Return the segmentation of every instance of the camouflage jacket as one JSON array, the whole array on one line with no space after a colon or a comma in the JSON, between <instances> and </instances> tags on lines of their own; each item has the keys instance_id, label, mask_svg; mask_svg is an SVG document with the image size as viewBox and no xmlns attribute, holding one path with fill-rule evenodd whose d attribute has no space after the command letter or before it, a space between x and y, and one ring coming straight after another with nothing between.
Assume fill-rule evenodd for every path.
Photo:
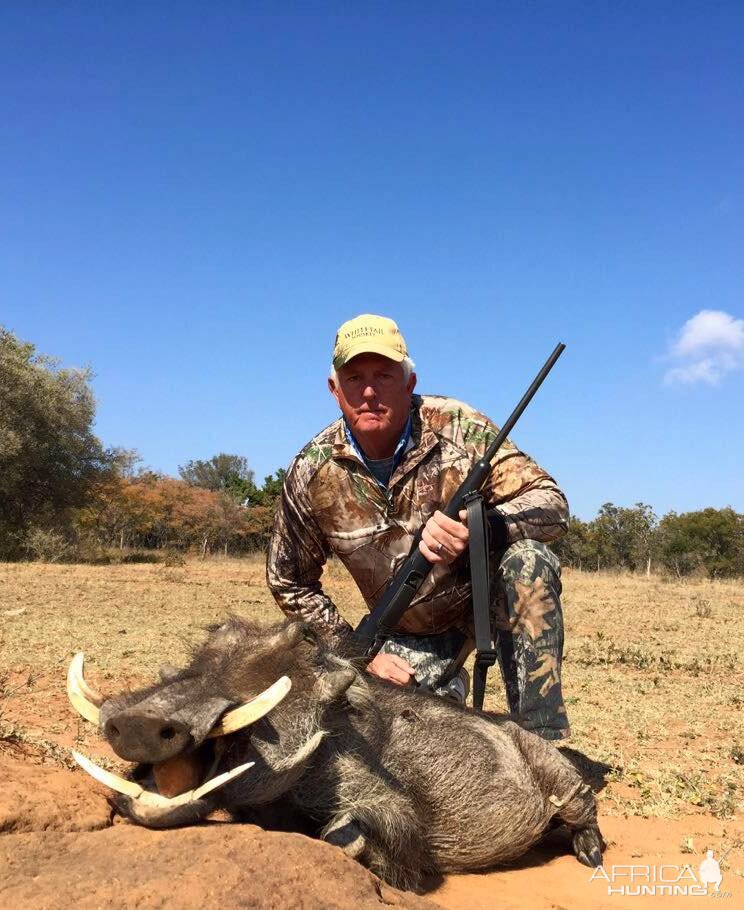
<instances>
[{"instance_id":1,"label":"camouflage jacket","mask_svg":"<svg viewBox=\"0 0 744 910\"><path fill-rule=\"evenodd\" d=\"M412 442L392 474L387 489L381 487L347 441L342 417L312 439L294 460L288 472L275 519L267 560L267 581L278 604L287 615L310 622L332 635L343 635L350 629L320 585L323 566L331 552L336 554L350 572L370 609L410 550L415 533L437 509L443 507L498 431L488 418L461 402L443 396L412 396ZM500 449L483 492L489 507L497 507L506 520L509 543L525 537L549 543L566 532L569 505L554 479L509 441ZM470 586L464 557L447 566L435 566L399 625L399 630L416 634L435 634L461 625L469 608Z\"/></svg>"}]
</instances>

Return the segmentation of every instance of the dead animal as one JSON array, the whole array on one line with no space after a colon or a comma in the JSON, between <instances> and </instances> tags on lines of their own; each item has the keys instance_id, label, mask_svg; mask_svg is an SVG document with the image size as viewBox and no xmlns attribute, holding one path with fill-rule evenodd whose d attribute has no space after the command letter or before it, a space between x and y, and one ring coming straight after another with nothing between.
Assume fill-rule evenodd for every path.
<instances>
[{"instance_id":1,"label":"dead animal","mask_svg":"<svg viewBox=\"0 0 744 910\"><path fill-rule=\"evenodd\" d=\"M601 864L604 844L598 827L594 794L569 761L555 747L505 717L474 711L375 679L332 651L306 624L292 622L267 629L233 617L212 632L186 668L161 670L161 681L149 688L104 700L84 682L81 655L72 663L67 685L73 705L100 729L119 757L139 764L130 780L119 778L76 755L83 767L118 794L113 799L121 812L137 823L160 828L196 823L220 807L239 820L268 805L313 824L322 838L338 846L394 886L417 889L428 874L482 870L517 859L536 843L556 818L571 830L575 856L589 867Z\"/></svg>"}]
</instances>

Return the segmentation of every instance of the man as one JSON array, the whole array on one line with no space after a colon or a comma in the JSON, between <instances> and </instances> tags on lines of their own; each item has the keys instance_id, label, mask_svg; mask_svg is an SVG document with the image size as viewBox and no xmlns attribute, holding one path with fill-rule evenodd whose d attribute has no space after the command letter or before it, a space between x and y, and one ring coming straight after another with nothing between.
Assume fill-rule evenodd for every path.
<instances>
[{"instance_id":1,"label":"man","mask_svg":"<svg viewBox=\"0 0 744 910\"><path fill-rule=\"evenodd\" d=\"M324 562L332 551L345 564L371 609L409 551L418 528L425 525L419 548L434 567L393 635L366 669L400 686L415 680L445 694L465 696L459 671L473 646L472 613L467 555L468 531L464 521L449 520L441 510L498 431L488 419L464 403L444 397L415 395L416 376L402 336L392 319L365 314L343 324L337 333L328 385L341 410L341 417L311 440L293 461L287 475L273 530L267 562L267 581L281 609L289 616L307 621L339 640L352 631L320 584ZM565 533L568 520L567 501L551 476L508 441L497 454L483 492L488 505L492 575L492 618L509 707L523 725L547 739L567 738L569 730L560 684L563 632L559 562L546 544ZM438 684L452 678L447 688Z\"/></svg>"}]
</instances>

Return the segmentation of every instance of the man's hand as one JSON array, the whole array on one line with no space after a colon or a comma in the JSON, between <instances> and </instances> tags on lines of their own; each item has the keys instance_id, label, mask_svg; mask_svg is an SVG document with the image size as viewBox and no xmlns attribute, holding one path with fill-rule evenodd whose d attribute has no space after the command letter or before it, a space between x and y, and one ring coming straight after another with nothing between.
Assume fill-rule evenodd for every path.
<instances>
[{"instance_id":1,"label":"man's hand","mask_svg":"<svg viewBox=\"0 0 744 910\"><path fill-rule=\"evenodd\" d=\"M406 661L397 655L379 652L367 666L367 671L376 676L402 686L409 684L414 675L414 668Z\"/></svg>"},{"instance_id":2,"label":"man's hand","mask_svg":"<svg viewBox=\"0 0 744 910\"><path fill-rule=\"evenodd\" d=\"M459 557L468 546L469 534L466 524L467 513L465 509L459 512L460 522L456 521L447 517L438 509L427 522L423 530L422 539L419 544L419 549L426 559L433 564L449 564Z\"/></svg>"}]
</instances>

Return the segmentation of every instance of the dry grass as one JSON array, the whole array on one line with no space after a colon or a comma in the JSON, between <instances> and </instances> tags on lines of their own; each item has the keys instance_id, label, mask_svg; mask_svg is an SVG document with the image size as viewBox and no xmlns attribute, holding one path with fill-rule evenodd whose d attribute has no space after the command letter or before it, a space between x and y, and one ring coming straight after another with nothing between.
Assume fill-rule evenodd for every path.
<instances>
[{"instance_id":1,"label":"dry grass","mask_svg":"<svg viewBox=\"0 0 744 910\"><path fill-rule=\"evenodd\" d=\"M564 691L573 728L572 746L617 768L602 796L604 813L673 816L697 810L727 818L737 810L742 791L744 760L744 667L744 597L740 582L670 582L657 578L566 572L564 578L566 633ZM102 567L25 564L0 565L0 733L7 741L48 743L50 756L61 746L82 742L95 751L94 734L68 712L63 695L65 667L74 650L85 650L92 677L105 691L146 678L162 663L182 660L205 626L232 612L271 622L280 616L265 586L263 560L255 559L187 563L184 567L133 565ZM329 565L324 583L346 617L355 622L364 611L360 596L339 563ZM497 671L488 684L487 707L505 707Z\"/></svg>"}]
</instances>

